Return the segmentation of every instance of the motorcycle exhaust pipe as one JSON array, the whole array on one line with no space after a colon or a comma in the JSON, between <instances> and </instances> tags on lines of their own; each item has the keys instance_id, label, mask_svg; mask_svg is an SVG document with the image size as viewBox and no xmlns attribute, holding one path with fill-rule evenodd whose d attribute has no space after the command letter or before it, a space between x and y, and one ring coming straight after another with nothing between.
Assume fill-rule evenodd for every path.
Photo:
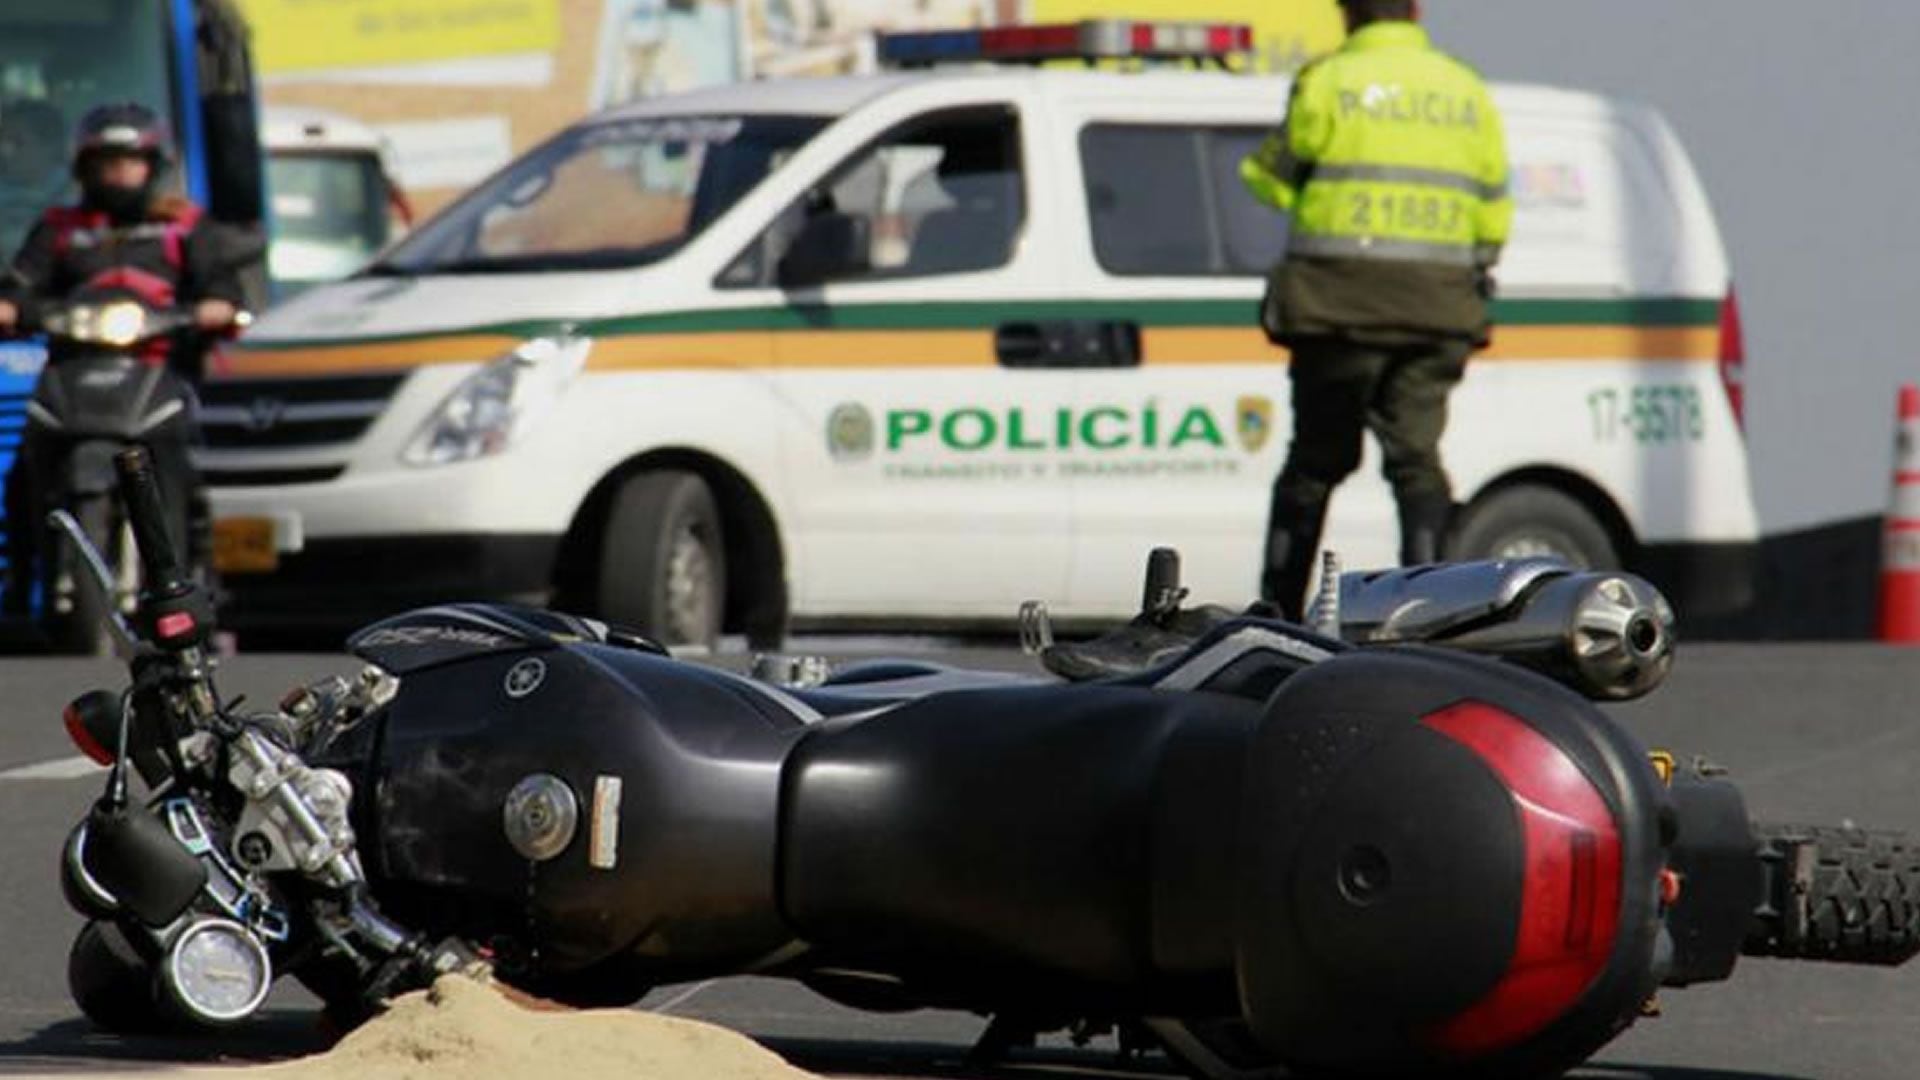
<instances>
[{"instance_id":1,"label":"motorcycle exhaust pipe","mask_svg":"<svg viewBox=\"0 0 1920 1080\"><path fill-rule=\"evenodd\" d=\"M1643 578L1620 572L1577 572L1554 559L1530 559L1499 562L1475 562L1343 575L1340 595L1341 637L1355 643L1424 643L1494 656L1546 674L1596 701L1623 701L1646 695L1662 683L1673 665L1674 613L1663 595Z\"/></svg>"},{"instance_id":2,"label":"motorcycle exhaust pipe","mask_svg":"<svg viewBox=\"0 0 1920 1080\"><path fill-rule=\"evenodd\" d=\"M1506 658L1554 677L1596 700L1628 700L1645 695L1662 683L1672 666L1673 614L1663 597L1642 579L1622 574L1577 574L1548 581L1501 621L1446 637L1444 645Z\"/></svg>"}]
</instances>

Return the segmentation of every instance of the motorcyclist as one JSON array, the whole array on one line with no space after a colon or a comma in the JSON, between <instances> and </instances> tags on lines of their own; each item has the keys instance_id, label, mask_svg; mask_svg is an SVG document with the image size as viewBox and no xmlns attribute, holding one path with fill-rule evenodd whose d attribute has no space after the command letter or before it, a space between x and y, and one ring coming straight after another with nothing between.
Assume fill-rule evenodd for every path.
<instances>
[{"instance_id":1,"label":"motorcyclist","mask_svg":"<svg viewBox=\"0 0 1920 1080\"><path fill-rule=\"evenodd\" d=\"M157 309L191 308L195 330L214 335L235 325L243 295L239 278L202 222L201 210L167 185L173 157L165 123L145 105L124 103L96 107L78 125L70 167L82 193L78 204L49 208L28 234L0 287L0 335L34 332L46 307L81 291L121 293ZM40 530L27 524L41 520L59 448L29 426L6 487L10 586L0 602L15 613L25 611ZM160 430L151 446L156 472L170 506L189 506L197 484L188 451L192 425L180 422ZM169 367L195 381L203 352L185 342L162 342L141 355L146 362ZM177 550L185 550L187 527L184 519L175 522ZM49 367L61 363L60 355L49 356Z\"/></svg>"}]
</instances>

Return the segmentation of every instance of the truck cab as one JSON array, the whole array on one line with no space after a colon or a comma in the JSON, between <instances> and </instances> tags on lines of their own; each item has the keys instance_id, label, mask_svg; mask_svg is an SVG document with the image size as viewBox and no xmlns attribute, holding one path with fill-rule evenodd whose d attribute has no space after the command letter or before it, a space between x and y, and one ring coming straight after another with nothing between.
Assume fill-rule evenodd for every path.
<instances>
[{"instance_id":1,"label":"truck cab","mask_svg":"<svg viewBox=\"0 0 1920 1080\"><path fill-rule=\"evenodd\" d=\"M271 105L264 110L262 130L273 225L267 265L277 299L284 299L320 283L344 279L365 266L412 222L412 210L391 172L385 140L371 127L351 117L325 110Z\"/></svg>"}]
</instances>

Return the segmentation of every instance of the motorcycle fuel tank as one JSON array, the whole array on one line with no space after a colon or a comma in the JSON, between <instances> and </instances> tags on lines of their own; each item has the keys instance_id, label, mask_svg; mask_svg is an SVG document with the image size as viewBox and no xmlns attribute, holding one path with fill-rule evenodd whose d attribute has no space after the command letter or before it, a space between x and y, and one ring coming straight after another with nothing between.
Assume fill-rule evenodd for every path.
<instances>
[{"instance_id":1,"label":"motorcycle fuel tank","mask_svg":"<svg viewBox=\"0 0 1920 1080\"><path fill-rule=\"evenodd\" d=\"M805 726L770 690L728 673L684 664L646 649L612 644L597 624L478 605L432 609L374 625L354 639L356 652L404 675L368 769L373 796L364 809L363 847L382 902L404 920L477 939L542 982L617 961L654 979L751 966L792 942L775 906L775 875L780 765ZM516 849L513 833L539 828L570 802L578 821L555 851L529 856Z\"/></svg>"}]
</instances>

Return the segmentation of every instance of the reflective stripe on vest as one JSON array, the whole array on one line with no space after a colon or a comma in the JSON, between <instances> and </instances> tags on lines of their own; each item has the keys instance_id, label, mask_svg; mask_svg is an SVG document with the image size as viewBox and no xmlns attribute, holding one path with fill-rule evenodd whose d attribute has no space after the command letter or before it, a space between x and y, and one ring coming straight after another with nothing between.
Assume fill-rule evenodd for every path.
<instances>
[{"instance_id":1,"label":"reflective stripe on vest","mask_svg":"<svg viewBox=\"0 0 1920 1080\"><path fill-rule=\"evenodd\" d=\"M1378 183L1419 185L1449 189L1472 195L1481 200L1491 201L1507 197L1508 187L1506 183L1489 184L1464 173L1408 166L1386 165L1347 164L1316 166L1311 179L1322 182L1361 181Z\"/></svg>"}]
</instances>

